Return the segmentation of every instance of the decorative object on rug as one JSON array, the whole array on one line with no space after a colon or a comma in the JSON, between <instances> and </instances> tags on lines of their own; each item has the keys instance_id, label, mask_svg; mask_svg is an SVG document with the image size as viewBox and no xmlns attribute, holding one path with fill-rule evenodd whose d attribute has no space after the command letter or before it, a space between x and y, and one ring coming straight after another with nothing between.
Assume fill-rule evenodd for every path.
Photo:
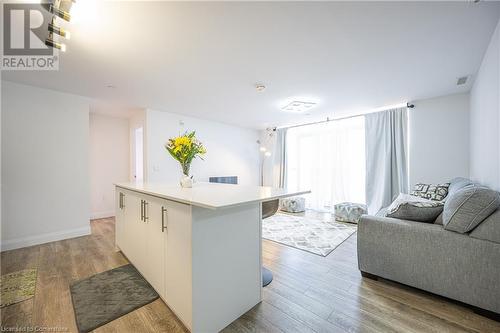
<instances>
[{"instance_id":1,"label":"decorative object on rug","mask_svg":"<svg viewBox=\"0 0 500 333\"><path fill-rule=\"evenodd\" d=\"M430 184L416 183L413 190L411 193L411 195L435 201L442 201L447 197L449 189L450 183L436 184L437 185Z\"/></svg>"},{"instance_id":2,"label":"decorative object on rug","mask_svg":"<svg viewBox=\"0 0 500 333\"><path fill-rule=\"evenodd\" d=\"M362 215L367 214L367 206L363 204L355 203L346 202L340 203L335 205L334 208L335 220L341 222L358 223L358 222Z\"/></svg>"},{"instance_id":3,"label":"decorative object on rug","mask_svg":"<svg viewBox=\"0 0 500 333\"><path fill-rule=\"evenodd\" d=\"M262 221L262 228L263 238L315 254L323 256L326 256L353 234L358 228L354 225L350 225L334 222L330 222L312 218L285 214L277 214Z\"/></svg>"},{"instance_id":4,"label":"decorative object on rug","mask_svg":"<svg viewBox=\"0 0 500 333\"><path fill-rule=\"evenodd\" d=\"M34 296L36 288L37 270L35 269L26 269L7 274L1 276L0 281L0 289L1 303L0 308L2 308L29 299Z\"/></svg>"},{"instance_id":5,"label":"decorative object on rug","mask_svg":"<svg viewBox=\"0 0 500 333\"><path fill-rule=\"evenodd\" d=\"M439 215L443 212L444 202L430 200L415 196L406 194L400 194L386 210L385 215L387 217L395 218L405 220L429 223L433 223Z\"/></svg>"},{"instance_id":6,"label":"decorative object on rug","mask_svg":"<svg viewBox=\"0 0 500 333\"><path fill-rule=\"evenodd\" d=\"M77 324L79 332L89 332L101 326L157 299L159 296L156 292L132 265L128 264L120 267L97 274L71 284L70 289Z\"/></svg>"},{"instance_id":7,"label":"decorative object on rug","mask_svg":"<svg viewBox=\"0 0 500 333\"><path fill-rule=\"evenodd\" d=\"M180 163L182 169L183 175L180 180L181 187L191 188L193 184L193 176L190 176L190 167L194 158L198 157L203 160L201 156L205 154L206 150L201 142L196 139L195 131L190 132L186 132L181 136L169 139L165 146L166 149L174 159Z\"/></svg>"},{"instance_id":8,"label":"decorative object on rug","mask_svg":"<svg viewBox=\"0 0 500 333\"><path fill-rule=\"evenodd\" d=\"M301 197L292 197L290 198L285 198L281 200L280 210L285 211L283 212L295 213L304 212L305 210L305 198Z\"/></svg>"}]
</instances>

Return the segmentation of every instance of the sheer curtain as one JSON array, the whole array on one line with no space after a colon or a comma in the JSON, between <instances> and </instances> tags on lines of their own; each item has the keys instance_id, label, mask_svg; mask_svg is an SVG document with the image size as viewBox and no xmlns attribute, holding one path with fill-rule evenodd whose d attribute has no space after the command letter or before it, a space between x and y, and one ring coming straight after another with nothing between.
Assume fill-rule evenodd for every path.
<instances>
[{"instance_id":1,"label":"sheer curtain","mask_svg":"<svg viewBox=\"0 0 500 333\"><path fill-rule=\"evenodd\" d=\"M367 172L366 181L368 212L375 215L380 209L389 205L399 193L408 193L408 113L407 108L400 108L366 115L366 166Z\"/></svg>"},{"instance_id":2,"label":"sheer curtain","mask_svg":"<svg viewBox=\"0 0 500 333\"><path fill-rule=\"evenodd\" d=\"M347 119L291 128L287 131L286 140L286 154L287 166L286 179L287 187L296 187L312 190L311 194L306 196L306 208L322 211L333 211L334 205L345 201L361 203L365 203L365 128L364 117L361 116Z\"/></svg>"}]
</instances>

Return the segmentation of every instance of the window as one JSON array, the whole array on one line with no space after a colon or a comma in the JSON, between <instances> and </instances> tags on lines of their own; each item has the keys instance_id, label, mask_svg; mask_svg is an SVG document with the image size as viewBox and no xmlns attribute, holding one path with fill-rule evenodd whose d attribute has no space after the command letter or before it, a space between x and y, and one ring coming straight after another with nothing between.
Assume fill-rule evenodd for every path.
<instances>
[{"instance_id":1,"label":"window","mask_svg":"<svg viewBox=\"0 0 500 333\"><path fill-rule=\"evenodd\" d=\"M365 203L365 138L364 117L360 116L341 120L290 128L287 133L287 186L309 189L313 192L306 196L306 208L322 211L332 211L335 204L346 201L360 203Z\"/></svg>"}]
</instances>

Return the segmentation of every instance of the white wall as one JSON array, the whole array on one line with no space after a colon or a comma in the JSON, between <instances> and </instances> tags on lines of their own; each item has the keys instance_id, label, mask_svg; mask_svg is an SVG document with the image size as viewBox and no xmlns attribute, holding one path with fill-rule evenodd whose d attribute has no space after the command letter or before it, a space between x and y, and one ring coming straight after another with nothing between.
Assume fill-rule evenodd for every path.
<instances>
[{"instance_id":1,"label":"white wall","mask_svg":"<svg viewBox=\"0 0 500 333\"><path fill-rule=\"evenodd\" d=\"M125 182L129 180L129 118L121 118L91 113L90 118L89 156L91 205L91 218L100 218L114 216L115 200L115 193L113 184L117 182Z\"/></svg>"},{"instance_id":2,"label":"white wall","mask_svg":"<svg viewBox=\"0 0 500 333\"><path fill-rule=\"evenodd\" d=\"M471 91L471 97L470 106L471 110L470 117L470 143L471 147L470 156L470 169L471 178L500 191L500 22L499 22L483 60Z\"/></svg>"},{"instance_id":3,"label":"white wall","mask_svg":"<svg viewBox=\"0 0 500 333\"><path fill-rule=\"evenodd\" d=\"M469 177L469 94L459 94L435 98L415 101L415 108L409 110L409 146L410 156L409 167L411 188L417 182L432 183L444 183L455 177Z\"/></svg>"},{"instance_id":4,"label":"white wall","mask_svg":"<svg viewBox=\"0 0 500 333\"><path fill-rule=\"evenodd\" d=\"M2 138L1 142L2 166L2 250L10 249L67 238L90 234L89 217L89 179L88 166L89 104L87 99L77 96L3 81L2 88Z\"/></svg>"},{"instance_id":5,"label":"white wall","mask_svg":"<svg viewBox=\"0 0 500 333\"><path fill-rule=\"evenodd\" d=\"M182 173L179 165L163 147L169 138L181 134L187 130L195 130L199 139L207 149L204 161L197 159L192 162L191 171L197 181L208 181L209 176L238 176L239 184L250 185L258 185L259 165L259 153L257 141L259 137L258 131L236 127L217 122L204 120L160 111L147 110L146 115L147 122L146 126L147 168L147 177L149 181L158 182L178 183ZM182 120L184 125L179 124Z\"/></svg>"},{"instance_id":6,"label":"white wall","mask_svg":"<svg viewBox=\"0 0 500 333\"><path fill-rule=\"evenodd\" d=\"M130 181L134 181L138 179L142 176L144 181L147 181L147 150L143 148L147 145L146 136L146 113L144 109L136 110L129 120L129 126L130 148L129 153L130 159L130 173L129 177ZM136 150L138 149L142 150L143 170L142 175L137 175L139 173L136 169ZM138 128L142 128L143 132L143 147L136 147L135 133Z\"/></svg>"}]
</instances>

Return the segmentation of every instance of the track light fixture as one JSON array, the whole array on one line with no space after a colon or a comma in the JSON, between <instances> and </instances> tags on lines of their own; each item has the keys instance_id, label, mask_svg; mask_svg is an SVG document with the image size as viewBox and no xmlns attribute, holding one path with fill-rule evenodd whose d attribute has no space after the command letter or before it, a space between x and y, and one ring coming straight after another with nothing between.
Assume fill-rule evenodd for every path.
<instances>
[{"instance_id":1,"label":"track light fixture","mask_svg":"<svg viewBox=\"0 0 500 333\"><path fill-rule=\"evenodd\" d=\"M74 2L74 0L53 0L53 2L49 7L49 12L69 22L71 19L70 11L72 6Z\"/></svg>"},{"instance_id":2,"label":"track light fixture","mask_svg":"<svg viewBox=\"0 0 500 333\"><path fill-rule=\"evenodd\" d=\"M64 52L66 51L66 45L55 40L53 35L58 35L69 40L71 35L69 31L57 25L56 16L64 20L69 22L71 19L70 11L73 4L76 0L53 0L46 8L50 13L54 14L51 21L48 26L48 36L45 41L46 45L60 50Z\"/></svg>"},{"instance_id":3,"label":"track light fixture","mask_svg":"<svg viewBox=\"0 0 500 333\"><path fill-rule=\"evenodd\" d=\"M63 28L56 26L52 21L48 26L48 31L52 33L56 34L67 39L70 39L71 36L69 31L68 31Z\"/></svg>"},{"instance_id":4,"label":"track light fixture","mask_svg":"<svg viewBox=\"0 0 500 333\"><path fill-rule=\"evenodd\" d=\"M49 35L45 41L45 43L46 45L60 50L64 52L66 51L66 45L62 43L56 42L53 38L53 34L51 33L49 33Z\"/></svg>"}]
</instances>

